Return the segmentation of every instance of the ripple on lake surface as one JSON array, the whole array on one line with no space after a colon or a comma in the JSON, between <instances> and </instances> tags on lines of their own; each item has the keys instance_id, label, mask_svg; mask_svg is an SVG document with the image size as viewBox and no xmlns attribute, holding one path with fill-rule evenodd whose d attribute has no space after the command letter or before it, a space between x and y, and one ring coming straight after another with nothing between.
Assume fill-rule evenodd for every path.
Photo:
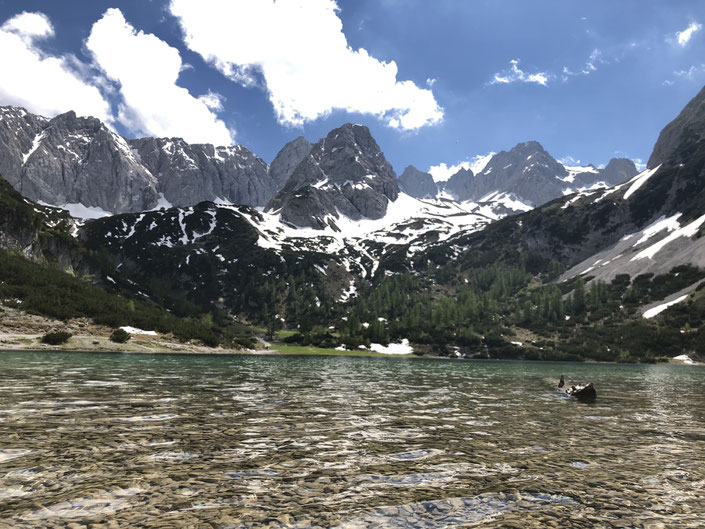
<instances>
[{"instance_id":1,"label":"ripple on lake surface","mask_svg":"<svg viewBox=\"0 0 705 529\"><path fill-rule=\"evenodd\" d=\"M409 359L145 356L38 353L3 353L0 375L0 528L54 528L115 522L118 527L179 527L317 529L504 527L699 527L705 526L705 369L697 367L592 365L506 362L455 362ZM548 384L559 375L596 382L600 399L592 406L563 397Z\"/></svg>"}]
</instances>

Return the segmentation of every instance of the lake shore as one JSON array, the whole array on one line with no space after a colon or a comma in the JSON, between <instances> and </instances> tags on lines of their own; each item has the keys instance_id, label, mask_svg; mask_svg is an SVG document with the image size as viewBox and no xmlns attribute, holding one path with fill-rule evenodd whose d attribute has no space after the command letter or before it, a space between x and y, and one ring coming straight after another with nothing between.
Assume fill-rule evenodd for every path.
<instances>
[{"instance_id":1,"label":"lake shore","mask_svg":"<svg viewBox=\"0 0 705 529\"><path fill-rule=\"evenodd\" d=\"M109 340L114 328L96 324L88 318L78 318L63 322L28 313L22 310L3 306L0 315L0 351L76 351L92 353L167 354L200 355L270 355L388 357L402 358L417 357L411 354L401 355L383 354L370 351L353 351L318 348L282 343L269 343L259 338L254 349L221 347L208 347L196 341L182 342L172 335L131 328L125 328L132 336L124 345ZM66 344L59 345L50 345L41 343L41 339L46 333L64 331L73 334Z\"/></svg>"},{"instance_id":2,"label":"lake shore","mask_svg":"<svg viewBox=\"0 0 705 529\"><path fill-rule=\"evenodd\" d=\"M311 347L295 346L287 344L272 344L269 349L264 347L255 349L241 349L218 347L214 348L192 343L182 343L172 339L166 335L152 335L136 334L127 342L123 344L114 343L109 340L109 334L78 334L71 337L67 343L59 346L40 343L43 334L25 333L9 333L0 329L0 351L34 351L137 354L219 355L323 356L370 357L419 358L415 355L397 355L383 354L366 351L343 351Z\"/></svg>"},{"instance_id":3,"label":"lake shore","mask_svg":"<svg viewBox=\"0 0 705 529\"><path fill-rule=\"evenodd\" d=\"M328 356L407 359L430 358L451 360L449 358L429 355L408 354L404 355L385 354L359 350L351 351L344 351L286 344L272 344L270 348L240 349L219 347L213 348L191 343L183 343L169 339L165 336L154 336L136 335L125 344L117 344L109 340L108 336L86 335L73 336L66 344L59 346L41 344L41 335L7 333L0 330L0 352L9 351L79 352L84 353L163 355L212 355L293 356ZM681 358L672 358L668 365L703 366L705 363L691 360L687 361ZM593 362L587 361L583 364L604 364L610 362Z\"/></svg>"},{"instance_id":4,"label":"lake shore","mask_svg":"<svg viewBox=\"0 0 705 529\"><path fill-rule=\"evenodd\" d=\"M133 332L130 340L122 345L108 340L113 330L109 327L97 325L88 319L78 319L62 322L26 313L20 310L4 308L0 322L0 351L78 351L92 353L167 354L194 355L263 355L308 356L377 357L404 358L442 358L431 354L385 354L367 350L337 350L283 343L268 343L260 339L255 349L241 349L222 347L211 348L199 343L181 342L172 336L149 331L143 332ZM58 346L41 343L41 339L46 333L64 329L73 335L66 344ZM696 366L705 364L690 359L686 360L687 354L670 360L669 364Z\"/></svg>"}]
</instances>

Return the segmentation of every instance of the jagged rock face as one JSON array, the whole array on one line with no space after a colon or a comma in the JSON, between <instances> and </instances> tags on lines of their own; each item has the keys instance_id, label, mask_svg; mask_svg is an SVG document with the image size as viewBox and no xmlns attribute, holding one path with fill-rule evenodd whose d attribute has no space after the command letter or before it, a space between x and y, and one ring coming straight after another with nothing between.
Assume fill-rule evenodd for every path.
<instances>
[{"instance_id":1,"label":"jagged rock face","mask_svg":"<svg viewBox=\"0 0 705 529\"><path fill-rule=\"evenodd\" d=\"M282 189L297 167L306 157L311 152L313 145L301 136L286 144L279 152L269 166L269 174L272 181L272 185L276 188L276 192Z\"/></svg>"},{"instance_id":2,"label":"jagged rock face","mask_svg":"<svg viewBox=\"0 0 705 529\"><path fill-rule=\"evenodd\" d=\"M268 211L280 211L282 221L301 227L321 228L332 225L341 214L353 220L359 220L363 218L378 219L385 215L388 202L396 200L400 191L395 173L372 137L368 128L360 125L347 124L332 131L315 145L309 154L297 167L286 185L267 207Z\"/></svg>"},{"instance_id":3,"label":"jagged rock face","mask_svg":"<svg viewBox=\"0 0 705 529\"><path fill-rule=\"evenodd\" d=\"M450 179L443 184L443 189L457 200L462 201L466 201L471 199L473 191L473 185L474 175L472 171L468 169L462 168L450 178Z\"/></svg>"},{"instance_id":4,"label":"jagged rock face","mask_svg":"<svg viewBox=\"0 0 705 529\"><path fill-rule=\"evenodd\" d=\"M682 148L684 142L694 145L701 144L705 138L705 88L703 88L686 106L675 120L664 128L660 134L657 142L647 164L649 169L668 162L674 165L684 162L688 153Z\"/></svg>"},{"instance_id":5,"label":"jagged rock face","mask_svg":"<svg viewBox=\"0 0 705 529\"><path fill-rule=\"evenodd\" d=\"M471 199L477 200L495 191L510 192L537 205L542 204L562 195L562 189L565 187L561 179L568 176L566 169L545 151L538 142L527 142L519 144L508 152L503 151L495 155L483 170L475 178L472 184Z\"/></svg>"},{"instance_id":6,"label":"jagged rock face","mask_svg":"<svg viewBox=\"0 0 705 529\"><path fill-rule=\"evenodd\" d=\"M236 204L263 206L277 191L271 183L266 163L243 146L215 147L210 144L189 144L179 138L144 138L127 141L140 161L158 180L158 189L169 203L178 206L188 206L203 201L223 200Z\"/></svg>"},{"instance_id":7,"label":"jagged rock face","mask_svg":"<svg viewBox=\"0 0 705 529\"><path fill-rule=\"evenodd\" d=\"M605 182L611 186L620 184L634 177L639 173L633 161L625 158L612 158L605 168L598 171L598 179Z\"/></svg>"},{"instance_id":8,"label":"jagged rock face","mask_svg":"<svg viewBox=\"0 0 705 529\"><path fill-rule=\"evenodd\" d=\"M32 150L35 137L46 127L48 119L29 113L22 108L17 107L3 106L0 110L0 173L15 187L19 186L24 160L24 156Z\"/></svg>"},{"instance_id":9,"label":"jagged rock face","mask_svg":"<svg viewBox=\"0 0 705 529\"><path fill-rule=\"evenodd\" d=\"M423 172L410 165L404 171L399 177L399 185L402 191L411 196L418 198L435 198L439 190L431 175Z\"/></svg>"},{"instance_id":10,"label":"jagged rock face","mask_svg":"<svg viewBox=\"0 0 705 529\"><path fill-rule=\"evenodd\" d=\"M144 210L155 206L158 198L155 179L138 161L123 138L109 130L98 119L77 117L74 112L68 112L45 122L40 119L34 121L41 127L35 128L31 143L27 142L30 128L20 129L15 144L25 150L21 154L14 150L0 155L7 160L1 165L8 167L8 179L15 188L31 200L59 205L77 203L114 212ZM6 129L5 134L15 133Z\"/></svg>"},{"instance_id":11,"label":"jagged rock face","mask_svg":"<svg viewBox=\"0 0 705 529\"><path fill-rule=\"evenodd\" d=\"M157 207L160 192L173 205L192 205L204 200L221 200L253 206L264 206L283 185L291 165L305 156L307 141L300 139L285 147L280 168L272 178L266 163L242 146L217 147L207 144L190 145L180 139L148 138L127 141L111 131L95 118L80 118L70 112L49 120L15 107L0 107L0 169L12 186L29 199L59 206L78 203L116 213L144 211Z\"/></svg>"},{"instance_id":12,"label":"jagged rock face","mask_svg":"<svg viewBox=\"0 0 705 529\"><path fill-rule=\"evenodd\" d=\"M592 165L581 167L567 167L557 161L537 142L527 142L519 144L508 152L503 151L494 156L483 170L473 178L472 172L462 169L447 182L444 189L459 200L464 201L468 200L477 201L494 192L511 194L524 201L538 206L582 188L604 187L619 184L635 176L638 172L633 162L626 159L612 159L604 169L597 169Z\"/></svg>"}]
</instances>

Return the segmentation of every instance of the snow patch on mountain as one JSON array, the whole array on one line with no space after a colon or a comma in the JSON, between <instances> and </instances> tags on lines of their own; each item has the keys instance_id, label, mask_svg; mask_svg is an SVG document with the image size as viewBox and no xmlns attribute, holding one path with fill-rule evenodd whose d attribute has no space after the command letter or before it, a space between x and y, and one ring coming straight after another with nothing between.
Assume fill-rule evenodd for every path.
<instances>
[{"instance_id":1,"label":"snow patch on mountain","mask_svg":"<svg viewBox=\"0 0 705 529\"><path fill-rule=\"evenodd\" d=\"M37 201L38 204L50 207L54 207L65 210L74 218L83 220L103 218L104 217L112 216L114 214L97 207L86 206L79 203L69 203L56 206L42 201Z\"/></svg>"},{"instance_id":2,"label":"snow patch on mountain","mask_svg":"<svg viewBox=\"0 0 705 529\"><path fill-rule=\"evenodd\" d=\"M562 181L569 183L574 183L575 179L577 175L587 173L591 173L598 174L599 172L595 167L591 165L585 166L574 166L562 164L566 171L567 171L568 175L564 177L557 175L556 178Z\"/></svg>"},{"instance_id":3,"label":"snow patch on mountain","mask_svg":"<svg viewBox=\"0 0 705 529\"><path fill-rule=\"evenodd\" d=\"M689 238L694 236L705 222L705 214L684 227L673 230L671 234L642 251L632 258L631 261L634 261L646 258L651 259L668 244L681 237L685 237ZM676 216L679 217L680 213Z\"/></svg>"},{"instance_id":4,"label":"snow patch on mountain","mask_svg":"<svg viewBox=\"0 0 705 529\"><path fill-rule=\"evenodd\" d=\"M688 298L688 294L681 296L674 300L662 304L647 310L643 314L644 319L650 319L658 315L670 307L676 304L680 303Z\"/></svg>"},{"instance_id":5,"label":"snow patch on mountain","mask_svg":"<svg viewBox=\"0 0 705 529\"><path fill-rule=\"evenodd\" d=\"M640 173L623 185L627 185L631 184L624 196L625 200L629 199L635 192L645 184L648 179L649 179L660 169L661 165L654 168L644 171ZM622 188L621 184L620 186L615 186L618 188Z\"/></svg>"},{"instance_id":6,"label":"snow patch on mountain","mask_svg":"<svg viewBox=\"0 0 705 529\"><path fill-rule=\"evenodd\" d=\"M41 143L46 137L46 130L45 130L35 136L33 143L29 151L22 156L22 166L26 165L27 162L33 153L40 147Z\"/></svg>"},{"instance_id":7,"label":"snow patch on mountain","mask_svg":"<svg viewBox=\"0 0 705 529\"><path fill-rule=\"evenodd\" d=\"M634 247L641 245L662 231L672 232L678 230L680 227L678 220L683 214L679 213L668 218L663 216L653 223L645 228L641 233L641 237L634 245ZM623 240L628 240L635 235L631 234L624 237Z\"/></svg>"},{"instance_id":8,"label":"snow patch on mountain","mask_svg":"<svg viewBox=\"0 0 705 529\"><path fill-rule=\"evenodd\" d=\"M534 209L534 205L512 193L495 191L483 197L478 202L481 204L480 209L485 215L496 218L500 218L506 215L497 216L494 212L497 206L502 206L507 209L516 212L525 212ZM471 208L477 203L465 202L464 204Z\"/></svg>"}]
</instances>

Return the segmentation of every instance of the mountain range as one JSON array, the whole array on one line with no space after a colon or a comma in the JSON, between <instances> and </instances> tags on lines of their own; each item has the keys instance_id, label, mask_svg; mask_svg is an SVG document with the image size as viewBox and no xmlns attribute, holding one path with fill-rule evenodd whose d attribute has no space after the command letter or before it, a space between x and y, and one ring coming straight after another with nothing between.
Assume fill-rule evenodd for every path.
<instances>
[{"instance_id":1,"label":"mountain range","mask_svg":"<svg viewBox=\"0 0 705 529\"><path fill-rule=\"evenodd\" d=\"M8 106L0 109L0 170L9 183L1 186L0 244L31 259L52 262L77 274L88 274L104 288L153 303L185 316L222 310L241 321L281 325L308 332L316 325L334 326L347 341L411 339L422 348L484 350L527 357L560 357L562 344L571 344L579 357L610 359L618 353L629 359L645 336L653 342L642 346L651 355L656 344L664 351L693 347L704 331L701 318L690 318L687 329L675 301L698 315L701 306L705 196L705 88L661 134L645 171L638 173L632 161L615 158L605 168L563 166L534 141L495 155L477 175L463 169L444 183L434 182L430 175L409 167L398 177L366 127L347 123L313 145L301 137L287 144L270 166L243 147L192 146L178 139L125 140L93 118L77 118L72 112L48 120ZM117 214L81 222L48 205L79 205ZM665 326L652 326L641 314L668 305L680 319ZM531 346L517 346L511 335L529 335Z\"/></svg>"},{"instance_id":2,"label":"mountain range","mask_svg":"<svg viewBox=\"0 0 705 529\"><path fill-rule=\"evenodd\" d=\"M430 174L408 167L397 180L396 174L366 127L347 124L333 131L313 146L302 136L285 145L270 165L241 145L229 147L187 143L179 138L122 139L97 119L78 117L72 111L48 120L17 107L0 107L0 173L16 189L31 200L64 208L84 217L139 211L172 206L192 206L204 201L264 207L269 211L280 210L282 220L292 225L321 229L340 216L355 220L381 218L401 191L415 198L453 200L459 202L496 202L498 197L507 197L532 207L580 189L610 186L624 181L638 173L632 161L623 159L612 160L604 169L565 166L554 159L536 142L527 142L495 155L478 175L462 168L446 182L435 183Z\"/></svg>"}]
</instances>

